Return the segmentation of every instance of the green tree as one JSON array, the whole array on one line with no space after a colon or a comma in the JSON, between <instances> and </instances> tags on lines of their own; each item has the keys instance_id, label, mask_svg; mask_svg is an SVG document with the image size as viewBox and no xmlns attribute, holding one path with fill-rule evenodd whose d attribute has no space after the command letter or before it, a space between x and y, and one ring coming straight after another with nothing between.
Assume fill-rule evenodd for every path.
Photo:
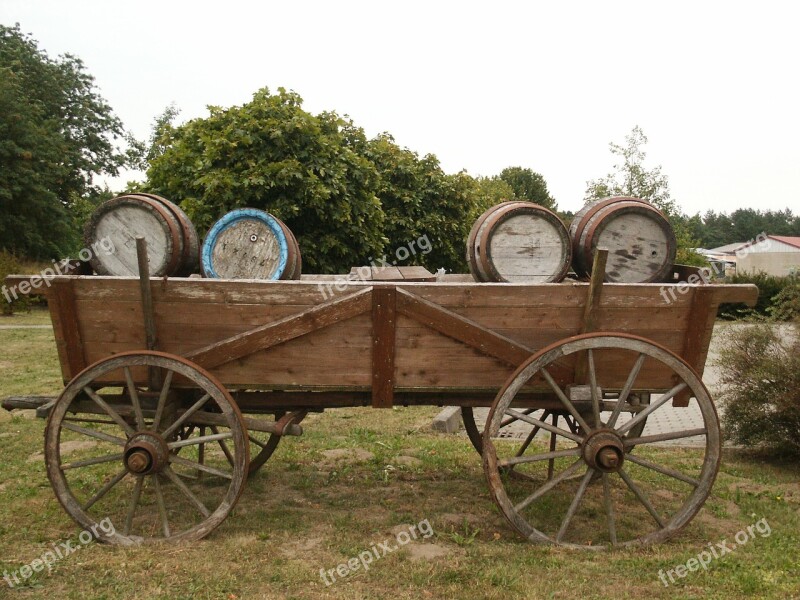
<instances>
[{"instance_id":1,"label":"green tree","mask_svg":"<svg viewBox=\"0 0 800 600\"><path fill-rule=\"evenodd\" d=\"M481 200L473 179L464 173L455 176L445 174L437 158L430 154L420 158L415 152L398 146L390 135L384 133L369 141L364 154L374 164L379 176L379 184L376 192L386 216L384 235L388 239L387 250L392 253L420 238L427 238L431 250L411 256L408 262L416 262L434 270L442 267L460 271L466 269L464 254L464 242Z\"/></svg>"},{"instance_id":2,"label":"green tree","mask_svg":"<svg viewBox=\"0 0 800 600\"><path fill-rule=\"evenodd\" d=\"M116 175L120 167L128 163L132 157L116 145L126 138L122 124L96 90L94 80L77 57L67 54L54 60L38 47L37 42L21 32L19 27L0 26L0 248L36 258L54 258L75 249L80 237L68 212L79 198L98 192L92 180L99 174Z\"/></svg>"},{"instance_id":3,"label":"green tree","mask_svg":"<svg viewBox=\"0 0 800 600\"><path fill-rule=\"evenodd\" d=\"M514 198L508 199L516 199L527 200L553 210L557 208L556 201L550 194L543 176L527 168L517 166L515 167L507 167L500 173L499 178L510 186L514 193Z\"/></svg>"},{"instance_id":4,"label":"green tree","mask_svg":"<svg viewBox=\"0 0 800 600\"><path fill-rule=\"evenodd\" d=\"M624 145L611 142L609 146L611 152L616 158L617 162L613 166L613 171L602 178L588 181L585 196L587 202L611 196L630 196L647 200L670 216L677 211L676 203L671 199L668 178L662 172L661 165L648 170L644 164L646 153L643 148L647 144L648 140L641 128L637 124L625 138Z\"/></svg>"},{"instance_id":5,"label":"green tree","mask_svg":"<svg viewBox=\"0 0 800 600\"><path fill-rule=\"evenodd\" d=\"M383 232L385 216L375 192L379 182L378 172L372 162L363 155L368 142L361 129L330 111L314 116L303 109L301 96L280 88L275 95L265 88L255 93L250 103L229 108L209 107L210 115L173 128L168 117L155 144L160 151L153 153L147 173L149 189L180 202L200 230L208 229L218 217L235 208L250 207L268 210L286 222L299 239L306 271L323 273L341 272L380 255L386 242Z\"/></svg>"},{"instance_id":6,"label":"green tree","mask_svg":"<svg viewBox=\"0 0 800 600\"><path fill-rule=\"evenodd\" d=\"M647 200L665 213L675 233L678 249L676 263L702 266L707 264L706 259L692 250L699 246L699 241L692 237L693 225L687 215L681 212L675 201L671 199L668 177L663 174L661 166L648 169L644 164L646 153L643 148L648 140L641 128L637 124L626 137L623 145L611 142L609 145L611 153L618 158L612 172L602 178L588 181L585 196L587 202L611 196L629 196Z\"/></svg>"}]
</instances>

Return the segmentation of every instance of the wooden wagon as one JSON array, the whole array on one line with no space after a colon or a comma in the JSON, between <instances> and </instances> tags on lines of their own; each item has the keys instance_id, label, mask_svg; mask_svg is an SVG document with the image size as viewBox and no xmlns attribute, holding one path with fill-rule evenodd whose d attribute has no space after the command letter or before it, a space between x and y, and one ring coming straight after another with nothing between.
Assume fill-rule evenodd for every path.
<instances>
[{"instance_id":1,"label":"wooden wagon","mask_svg":"<svg viewBox=\"0 0 800 600\"><path fill-rule=\"evenodd\" d=\"M94 529L103 540L119 544L202 538L221 523L236 503L247 481L270 457L282 437L302 434L301 421L310 412L342 407L461 405L467 431L480 454L491 494L512 527L530 541L586 547L660 542L688 524L710 493L720 461L721 445L717 411L701 380L718 306L724 302L755 303L757 288L743 285L607 284L572 281L558 284L485 284L450 278L438 282L380 281L264 281L55 276L39 287L48 298L65 385L62 395L39 409L47 418L45 449L46 470L58 500L73 519L88 530L107 517L117 526L113 535ZM702 415L702 426L647 429L652 413L690 405ZM679 452L669 466L661 464L653 445L691 439L696 447ZM484 427L473 419L473 407L490 407ZM526 426L521 437L503 437L509 427ZM10 277L11 286L31 278Z\"/></svg>"}]
</instances>

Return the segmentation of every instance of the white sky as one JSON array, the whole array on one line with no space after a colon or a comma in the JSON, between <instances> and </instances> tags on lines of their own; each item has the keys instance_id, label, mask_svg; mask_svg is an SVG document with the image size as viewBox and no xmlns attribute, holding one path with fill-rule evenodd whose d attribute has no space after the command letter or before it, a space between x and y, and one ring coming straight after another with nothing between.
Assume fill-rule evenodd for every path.
<instances>
[{"instance_id":1,"label":"white sky","mask_svg":"<svg viewBox=\"0 0 800 600\"><path fill-rule=\"evenodd\" d=\"M67 51L81 57L115 112L138 138L147 138L153 119L172 101L181 109L181 120L207 115L206 105L228 106L247 102L257 89L285 87L300 93L309 112L331 110L350 115L370 136L386 130L415 152L436 154L447 173L465 169L474 175L494 175L507 166L521 165L542 173L561 209L579 209L587 180L605 175L613 164L607 143L620 141L638 123L649 138L647 165L661 165L670 180L672 195L687 213L748 207L800 210L800 38L796 31L800 9L787 2L540 2L379 2L245 2L238 0L193 1L0 0L0 23L20 23L52 57Z\"/></svg>"}]
</instances>

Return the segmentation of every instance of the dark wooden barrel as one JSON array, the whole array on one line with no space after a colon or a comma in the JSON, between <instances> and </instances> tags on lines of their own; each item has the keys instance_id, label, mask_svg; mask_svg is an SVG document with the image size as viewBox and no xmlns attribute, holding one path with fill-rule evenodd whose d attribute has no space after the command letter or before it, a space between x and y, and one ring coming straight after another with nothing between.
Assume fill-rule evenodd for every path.
<instances>
[{"instance_id":1,"label":"dark wooden barrel","mask_svg":"<svg viewBox=\"0 0 800 600\"><path fill-rule=\"evenodd\" d=\"M294 237L285 225L271 214L261 210L249 208L244 208L231 211L218 220L209 231L203 243L201 254L201 266L204 275L209 278L278 280L299 277L298 245Z\"/></svg>"},{"instance_id":2,"label":"dark wooden barrel","mask_svg":"<svg viewBox=\"0 0 800 600\"><path fill-rule=\"evenodd\" d=\"M146 239L150 264L150 274L155 277L176 275L182 267L184 252L184 237L181 223L171 208L159 200L141 195L122 195L107 201L100 205L91 216L84 229L84 238L87 248L92 250L90 262L96 274L118 276L138 276L138 265L135 238L141 235Z\"/></svg>"},{"instance_id":3,"label":"dark wooden barrel","mask_svg":"<svg viewBox=\"0 0 800 600\"><path fill-rule=\"evenodd\" d=\"M294 261L288 264L281 279L288 280L299 280L302 272L302 260L299 245L296 238L290 228L281 220L273 216L273 217L279 224L283 230L289 244L289 255L294 257Z\"/></svg>"},{"instance_id":4,"label":"dark wooden barrel","mask_svg":"<svg viewBox=\"0 0 800 600\"><path fill-rule=\"evenodd\" d=\"M589 203L577 213L570 227L573 253L573 266L578 276L588 276L591 271L595 250L599 247L609 249L605 280L609 282L636 283L646 283L662 281L666 278L673 266L677 249L676 239L671 226L663 213L647 201L636 198L619 196L604 199Z\"/></svg>"},{"instance_id":5,"label":"dark wooden barrel","mask_svg":"<svg viewBox=\"0 0 800 600\"><path fill-rule=\"evenodd\" d=\"M481 215L473 226L468 241L468 260L473 277L478 281L507 282L537 282L544 283L561 281L567 274L571 261L571 247L567 229L555 213L539 205L525 201L511 201L496 205Z\"/></svg>"},{"instance_id":6,"label":"dark wooden barrel","mask_svg":"<svg viewBox=\"0 0 800 600\"><path fill-rule=\"evenodd\" d=\"M132 196L142 196L157 200L167 207L173 214L180 224L183 241L183 248L181 265L176 275L186 276L198 272L200 259L200 247L199 240L195 226L183 210L176 204L160 196L153 194L141 192L137 192Z\"/></svg>"}]
</instances>

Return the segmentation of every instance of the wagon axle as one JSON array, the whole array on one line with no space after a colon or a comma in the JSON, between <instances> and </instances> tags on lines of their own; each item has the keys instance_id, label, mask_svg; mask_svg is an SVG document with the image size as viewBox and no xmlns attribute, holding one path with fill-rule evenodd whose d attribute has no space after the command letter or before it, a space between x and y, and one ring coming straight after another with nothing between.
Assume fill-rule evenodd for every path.
<instances>
[{"instance_id":1,"label":"wagon axle","mask_svg":"<svg viewBox=\"0 0 800 600\"><path fill-rule=\"evenodd\" d=\"M615 472L622 468L625 456L623 440L615 431L608 429L601 429L593 432L584 443L583 448L583 457L586 463L591 467L602 472Z\"/></svg>"},{"instance_id":2,"label":"wagon axle","mask_svg":"<svg viewBox=\"0 0 800 600\"><path fill-rule=\"evenodd\" d=\"M162 437L152 432L140 432L131 437L126 445L123 455L123 462L128 471L135 475L145 475L160 472L169 462L169 450L166 442Z\"/></svg>"}]
</instances>

